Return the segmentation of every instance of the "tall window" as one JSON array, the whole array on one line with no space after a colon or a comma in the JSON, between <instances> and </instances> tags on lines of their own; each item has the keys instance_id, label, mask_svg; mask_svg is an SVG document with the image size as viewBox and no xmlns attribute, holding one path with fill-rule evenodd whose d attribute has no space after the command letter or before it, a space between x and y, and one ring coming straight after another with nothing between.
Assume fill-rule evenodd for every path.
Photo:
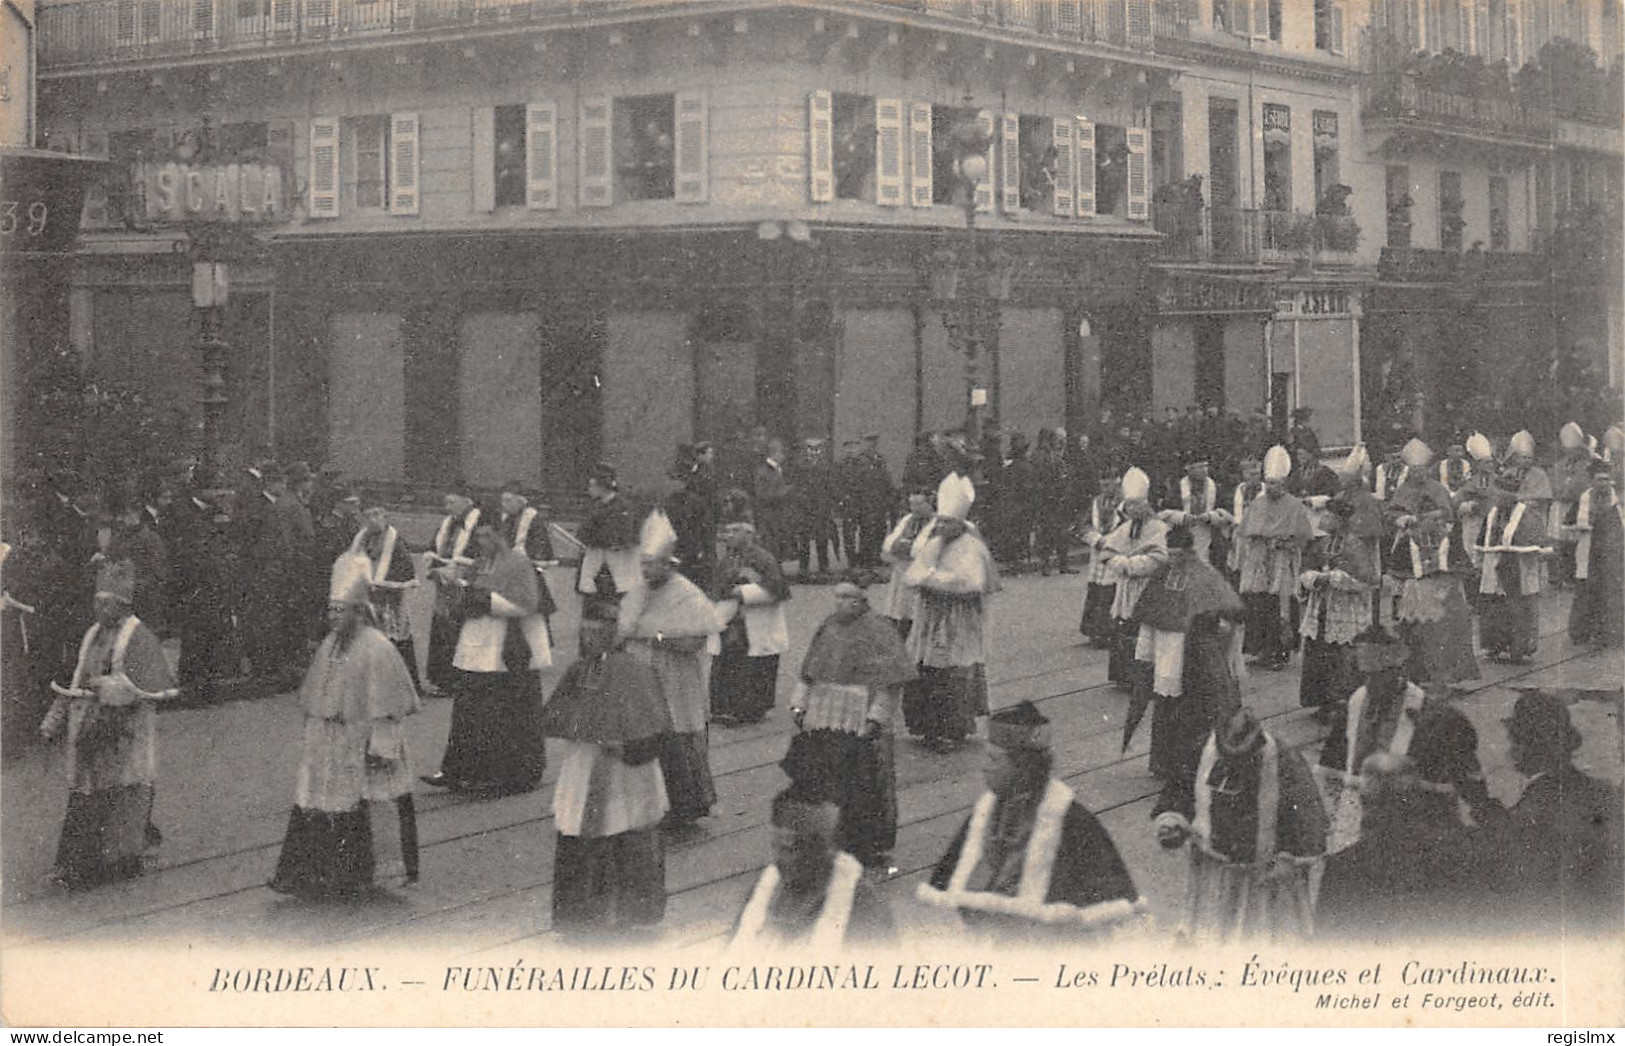
<instances>
[{"instance_id":1,"label":"tall window","mask_svg":"<svg viewBox=\"0 0 1625 1046\"><path fill-rule=\"evenodd\" d=\"M1438 182L1439 216L1439 237L1441 249L1448 251L1461 251L1463 243L1463 235L1466 225L1463 215L1464 206L1460 171L1440 171Z\"/></svg>"},{"instance_id":2,"label":"tall window","mask_svg":"<svg viewBox=\"0 0 1625 1046\"><path fill-rule=\"evenodd\" d=\"M1282 105L1264 104L1263 110L1264 164L1264 187L1263 210L1276 212L1288 212L1292 210L1290 108Z\"/></svg>"},{"instance_id":3,"label":"tall window","mask_svg":"<svg viewBox=\"0 0 1625 1046\"><path fill-rule=\"evenodd\" d=\"M974 109L934 105L932 109L932 190L934 203L949 203L962 206L965 202L966 188L957 168L955 132L964 122L976 120L978 110ZM987 177L992 178L995 173L991 168Z\"/></svg>"},{"instance_id":4,"label":"tall window","mask_svg":"<svg viewBox=\"0 0 1625 1046\"><path fill-rule=\"evenodd\" d=\"M1152 103L1151 126L1153 185L1158 187L1182 180L1184 176L1182 148L1182 109L1177 97L1172 101L1156 101Z\"/></svg>"},{"instance_id":5,"label":"tall window","mask_svg":"<svg viewBox=\"0 0 1625 1046\"><path fill-rule=\"evenodd\" d=\"M1397 248L1407 248L1411 246L1412 236L1411 214L1413 203L1409 167L1400 165L1386 167L1385 172L1386 245Z\"/></svg>"},{"instance_id":6,"label":"tall window","mask_svg":"<svg viewBox=\"0 0 1625 1046\"><path fill-rule=\"evenodd\" d=\"M1338 115L1334 112L1313 111L1314 174L1317 212L1324 212L1334 194L1334 190L1340 183L1340 164Z\"/></svg>"},{"instance_id":7,"label":"tall window","mask_svg":"<svg viewBox=\"0 0 1625 1046\"><path fill-rule=\"evenodd\" d=\"M1059 159L1052 131L1052 120L1047 117L1022 115L1019 119L1020 176L1020 205L1022 209L1045 213L1050 212L1056 191L1055 184Z\"/></svg>"},{"instance_id":8,"label":"tall window","mask_svg":"<svg viewBox=\"0 0 1625 1046\"><path fill-rule=\"evenodd\" d=\"M670 199L675 197L675 96L668 95L617 98L614 110L615 132L614 154L620 198L632 201Z\"/></svg>"},{"instance_id":9,"label":"tall window","mask_svg":"<svg viewBox=\"0 0 1625 1046\"><path fill-rule=\"evenodd\" d=\"M876 106L873 96L837 93L833 97L833 113L832 156L837 199L876 201Z\"/></svg>"},{"instance_id":10,"label":"tall window","mask_svg":"<svg viewBox=\"0 0 1625 1046\"><path fill-rule=\"evenodd\" d=\"M1128 161L1129 153L1126 135L1124 127L1101 123L1095 125L1096 201L1097 214L1127 217L1126 197Z\"/></svg>"},{"instance_id":11,"label":"tall window","mask_svg":"<svg viewBox=\"0 0 1625 1046\"><path fill-rule=\"evenodd\" d=\"M1504 176L1490 176L1489 181L1489 206L1490 250L1504 251L1510 249L1510 237L1508 207L1508 182Z\"/></svg>"},{"instance_id":12,"label":"tall window","mask_svg":"<svg viewBox=\"0 0 1625 1046\"><path fill-rule=\"evenodd\" d=\"M387 165L389 130L389 117L382 115L351 118L345 122L351 145L351 183L353 187L354 206L358 209L383 209L387 200Z\"/></svg>"},{"instance_id":13,"label":"tall window","mask_svg":"<svg viewBox=\"0 0 1625 1046\"><path fill-rule=\"evenodd\" d=\"M527 110L523 104L496 107L494 111L493 128L494 202L496 206L522 206L526 204L527 189L526 126Z\"/></svg>"}]
</instances>

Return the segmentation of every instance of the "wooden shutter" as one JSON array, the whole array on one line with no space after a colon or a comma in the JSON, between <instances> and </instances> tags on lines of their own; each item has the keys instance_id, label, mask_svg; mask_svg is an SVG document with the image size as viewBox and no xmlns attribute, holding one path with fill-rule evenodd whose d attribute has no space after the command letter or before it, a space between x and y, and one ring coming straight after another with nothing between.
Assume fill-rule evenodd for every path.
<instances>
[{"instance_id":1,"label":"wooden shutter","mask_svg":"<svg viewBox=\"0 0 1625 1046\"><path fill-rule=\"evenodd\" d=\"M391 17L391 28L399 30L412 28L415 20L415 0L389 0L392 4Z\"/></svg>"},{"instance_id":2,"label":"wooden shutter","mask_svg":"<svg viewBox=\"0 0 1625 1046\"><path fill-rule=\"evenodd\" d=\"M334 218L339 216L339 136L340 120L335 117L318 117L312 119L310 127L310 166L308 211L311 218Z\"/></svg>"},{"instance_id":3,"label":"wooden shutter","mask_svg":"<svg viewBox=\"0 0 1625 1046\"><path fill-rule=\"evenodd\" d=\"M1251 23L1252 36L1256 39L1270 39L1269 0L1252 0ZM1242 4L1247 0L1240 0Z\"/></svg>"},{"instance_id":4,"label":"wooden shutter","mask_svg":"<svg viewBox=\"0 0 1625 1046\"><path fill-rule=\"evenodd\" d=\"M903 104L897 99L876 99L876 203L886 206L900 206L904 201L903 136Z\"/></svg>"},{"instance_id":5,"label":"wooden shutter","mask_svg":"<svg viewBox=\"0 0 1625 1046\"><path fill-rule=\"evenodd\" d=\"M1329 7L1329 23L1330 48L1331 53L1341 55L1345 53L1346 13L1346 3L1342 0L1332 0Z\"/></svg>"},{"instance_id":6,"label":"wooden shutter","mask_svg":"<svg viewBox=\"0 0 1625 1046\"><path fill-rule=\"evenodd\" d=\"M1002 206L1005 213L1017 213L1020 209L1021 174L1020 159L1020 119L1018 114L1003 114L1001 118L1002 128L1002 165L1001 172Z\"/></svg>"},{"instance_id":7,"label":"wooden shutter","mask_svg":"<svg viewBox=\"0 0 1625 1046\"><path fill-rule=\"evenodd\" d=\"M193 0L192 9L192 28L194 37L200 39L207 39L213 37L215 30L215 0Z\"/></svg>"},{"instance_id":8,"label":"wooden shutter","mask_svg":"<svg viewBox=\"0 0 1625 1046\"><path fill-rule=\"evenodd\" d=\"M930 104L916 102L909 106L909 172L910 204L915 207L930 207L933 203L933 170L934 162L932 132L932 108Z\"/></svg>"},{"instance_id":9,"label":"wooden shutter","mask_svg":"<svg viewBox=\"0 0 1625 1046\"><path fill-rule=\"evenodd\" d=\"M333 8L334 0L303 0L303 5L301 28L308 29L326 28L331 26L333 21Z\"/></svg>"},{"instance_id":10,"label":"wooden shutter","mask_svg":"<svg viewBox=\"0 0 1625 1046\"><path fill-rule=\"evenodd\" d=\"M1128 150L1127 165L1127 217L1131 220L1144 221L1149 219L1150 185L1150 130L1146 128L1127 128L1125 133Z\"/></svg>"},{"instance_id":11,"label":"wooden shutter","mask_svg":"<svg viewBox=\"0 0 1625 1046\"><path fill-rule=\"evenodd\" d=\"M984 134L988 135L988 145L986 155L986 173L984 179L975 189L975 210L980 213L991 213L994 209L994 198L997 173L995 142L998 136L993 114L987 110L980 110L977 115L978 124Z\"/></svg>"},{"instance_id":12,"label":"wooden shutter","mask_svg":"<svg viewBox=\"0 0 1625 1046\"><path fill-rule=\"evenodd\" d=\"M1130 46L1141 48L1150 48L1153 40L1152 15L1152 0L1128 0L1127 9L1127 39Z\"/></svg>"},{"instance_id":13,"label":"wooden shutter","mask_svg":"<svg viewBox=\"0 0 1625 1046\"><path fill-rule=\"evenodd\" d=\"M495 109L490 107L478 107L472 111L472 185L474 210L480 214L495 211Z\"/></svg>"},{"instance_id":14,"label":"wooden shutter","mask_svg":"<svg viewBox=\"0 0 1625 1046\"><path fill-rule=\"evenodd\" d=\"M558 206L557 177L557 105L552 102L533 102L526 105L525 144L526 154L527 208L535 210L555 210Z\"/></svg>"},{"instance_id":15,"label":"wooden shutter","mask_svg":"<svg viewBox=\"0 0 1625 1046\"><path fill-rule=\"evenodd\" d=\"M676 95L675 196L678 203L705 203L708 199L709 172L708 167L708 102L704 93L680 93Z\"/></svg>"},{"instance_id":16,"label":"wooden shutter","mask_svg":"<svg viewBox=\"0 0 1625 1046\"><path fill-rule=\"evenodd\" d=\"M579 207L607 207L613 203L613 189L610 156L610 129L612 114L611 98L600 96L581 99L578 129Z\"/></svg>"},{"instance_id":17,"label":"wooden shutter","mask_svg":"<svg viewBox=\"0 0 1625 1046\"><path fill-rule=\"evenodd\" d=\"M1069 217L1073 215L1075 205L1072 174L1075 158L1073 125L1075 121L1070 117L1060 116L1052 119L1052 143L1055 155L1054 162L1053 213L1058 216Z\"/></svg>"},{"instance_id":18,"label":"wooden shutter","mask_svg":"<svg viewBox=\"0 0 1625 1046\"><path fill-rule=\"evenodd\" d=\"M389 213L397 215L415 215L419 213L419 118L416 112L392 113L389 147Z\"/></svg>"},{"instance_id":19,"label":"wooden shutter","mask_svg":"<svg viewBox=\"0 0 1625 1046\"><path fill-rule=\"evenodd\" d=\"M813 91L809 97L809 193L812 202L833 202L835 195L835 184L833 168L833 104L831 91Z\"/></svg>"},{"instance_id":20,"label":"wooden shutter","mask_svg":"<svg viewBox=\"0 0 1625 1046\"><path fill-rule=\"evenodd\" d=\"M1521 4L1516 0L1505 0L1505 25L1506 59L1515 69L1522 66L1524 58L1524 40Z\"/></svg>"},{"instance_id":21,"label":"wooden shutter","mask_svg":"<svg viewBox=\"0 0 1625 1046\"><path fill-rule=\"evenodd\" d=\"M1492 24L1489 0L1475 0L1473 9L1474 53L1489 62L1493 62L1492 47Z\"/></svg>"},{"instance_id":22,"label":"wooden shutter","mask_svg":"<svg viewBox=\"0 0 1625 1046\"><path fill-rule=\"evenodd\" d=\"M1075 215L1081 218L1096 216L1096 175L1097 167L1094 126L1091 120L1078 116L1075 125L1076 158L1074 178L1076 202Z\"/></svg>"},{"instance_id":23,"label":"wooden shutter","mask_svg":"<svg viewBox=\"0 0 1625 1046\"><path fill-rule=\"evenodd\" d=\"M1056 11L1056 24L1058 34L1069 39L1076 39L1080 37L1082 25L1081 21L1079 0L1058 0Z\"/></svg>"}]
</instances>

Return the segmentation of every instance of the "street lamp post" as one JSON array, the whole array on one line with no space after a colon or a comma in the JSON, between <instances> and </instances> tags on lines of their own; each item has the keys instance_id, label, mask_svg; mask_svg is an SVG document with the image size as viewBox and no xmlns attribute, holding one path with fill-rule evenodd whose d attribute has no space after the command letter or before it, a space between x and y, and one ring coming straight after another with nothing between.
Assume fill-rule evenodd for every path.
<instances>
[{"instance_id":1,"label":"street lamp post","mask_svg":"<svg viewBox=\"0 0 1625 1046\"><path fill-rule=\"evenodd\" d=\"M972 447L980 446L984 413L989 403L989 391L982 383L981 359L989 334L989 324L994 320L990 282L994 262L992 238L976 235L977 188L992 176L986 159L992 137L976 118L971 118L952 129L952 140L956 172L963 186L965 219L963 240L950 262L956 269L944 307L944 324L955 347L964 355L967 393L966 433Z\"/></svg>"}]
</instances>

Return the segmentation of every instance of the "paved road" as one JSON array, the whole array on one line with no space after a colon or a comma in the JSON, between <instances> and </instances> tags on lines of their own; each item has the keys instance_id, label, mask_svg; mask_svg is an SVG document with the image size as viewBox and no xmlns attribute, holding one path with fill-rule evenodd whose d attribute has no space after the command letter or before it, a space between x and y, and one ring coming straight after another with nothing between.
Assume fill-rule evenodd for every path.
<instances>
[{"instance_id":1,"label":"paved road","mask_svg":"<svg viewBox=\"0 0 1625 1046\"><path fill-rule=\"evenodd\" d=\"M552 867L551 780L533 795L482 801L425 790L419 797L424 881L413 888L402 887L391 808L375 818L387 898L353 906L308 906L279 897L263 887L273 868L289 811L297 762L298 710L291 694L168 713L160 717L160 779L155 816L166 838L142 879L82 894L55 893L45 882L66 800L61 751L37 751L5 771L1 786L0 914L12 940L72 942L186 939L228 945L266 940L299 945L398 945L437 936L459 957L504 954L547 933ZM1157 786L1145 769L1149 722L1126 756L1117 750L1126 697L1105 682L1105 654L1080 644L1076 626L1084 589L1082 576L1010 578L992 613L991 701L995 708L1031 698L1055 721L1057 770L1100 815L1158 916L1170 916L1183 888L1183 862L1156 849L1148 817ZM713 731L710 750L720 798L711 818L669 847L667 941L678 945L723 934L768 851L767 800L786 780L777 766L793 727L782 707L763 725ZM900 841L895 857L900 873L885 886L905 927L924 932L951 926L942 915L913 903L912 890L955 831L980 789L981 741L951 756L934 755L906 740L899 743ZM1480 730L1480 749L1494 794L1511 801L1520 785L1507 763L1503 728L1518 685L1617 690L1622 683L1621 657L1576 650L1563 637L1568 597L1558 594L1543 605L1544 641L1537 661L1523 667L1483 664L1484 678L1460 703ZM1243 685L1247 700L1290 744L1316 743L1321 729L1298 706L1296 668L1255 675ZM1616 700L1578 700L1574 714L1587 739L1578 761L1590 771L1619 780L1620 708ZM827 587L797 586L789 609L794 648L782 661L783 680L798 666L810 634L834 601ZM434 700L410 725L410 747L418 772L434 770L448 727L450 701ZM553 578L564 608L556 622L562 651L574 650L576 622L566 574Z\"/></svg>"}]
</instances>

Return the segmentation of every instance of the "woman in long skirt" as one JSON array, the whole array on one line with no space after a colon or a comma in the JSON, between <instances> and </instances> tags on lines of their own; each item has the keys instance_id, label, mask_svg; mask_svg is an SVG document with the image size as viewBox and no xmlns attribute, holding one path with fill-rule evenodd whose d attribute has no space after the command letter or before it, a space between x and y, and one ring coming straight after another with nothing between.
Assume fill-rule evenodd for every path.
<instances>
[{"instance_id":1,"label":"woman in long skirt","mask_svg":"<svg viewBox=\"0 0 1625 1046\"><path fill-rule=\"evenodd\" d=\"M48 740L66 733L70 792L52 879L73 889L134 877L141 873L143 853L161 840L151 821L156 777L156 702L176 696L175 684L157 636L131 613L135 571L124 561L101 569L95 600L96 623L85 633L70 686L59 691L40 729Z\"/></svg>"}]
</instances>

